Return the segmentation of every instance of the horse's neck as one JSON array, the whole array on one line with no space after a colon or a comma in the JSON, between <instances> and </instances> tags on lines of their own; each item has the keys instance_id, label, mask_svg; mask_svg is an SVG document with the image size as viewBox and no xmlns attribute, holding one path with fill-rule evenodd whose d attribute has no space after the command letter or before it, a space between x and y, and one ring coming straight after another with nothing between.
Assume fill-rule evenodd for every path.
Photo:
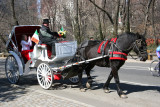
<instances>
[{"instance_id":1,"label":"horse's neck","mask_svg":"<svg viewBox=\"0 0 160 107\"><path fill-rule=\"evenodd\" d=\"M120 40L118 39L116 44L120 49L122 51L128 54L132 49L133 48L133 44L136 39L134 38L128 38L130 39L124 38L120 38Z\"/></svg>"}]
</instances>

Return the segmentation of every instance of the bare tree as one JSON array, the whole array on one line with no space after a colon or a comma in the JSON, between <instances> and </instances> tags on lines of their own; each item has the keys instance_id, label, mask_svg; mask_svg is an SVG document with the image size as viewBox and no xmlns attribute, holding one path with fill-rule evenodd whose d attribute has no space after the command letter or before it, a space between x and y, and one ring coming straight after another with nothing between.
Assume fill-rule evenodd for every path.
<instances>
[{"instance_id":1,"label":"bare tree","mask_svg":"<svg viewBox=\"0 0 160 107\"><path fill-rule=\"evenodd\" d=\"M155 28L154 17L155 11L154 10L155 4L155 0L153 0L151 6L152 11L151 14L152 17L151 18L152 29L153 31L152 32L154 33L152 33L154 37L155 43L158 47L158 40L155 34Z\"/></svg>"},{"instance_id":2,"label":"bare tree","mask_svg":"<svg viewBox=\"0 0 160 107\"><path fill-rule=\"evenodd\" d=\"M144 29L144 35L146 35L147 28L147 24L149 15L149 11L152 1L153 0L149 0L146 8L145 18Z\"/></svg>"},{"instance_id":3,"label":"bare tree","mask_svg":"<svg viewBox=\"0 0 160 107\"><path fill-rule=\"evenodd\" d=\"M102 26L101 21L102 23L101 18L101 14L97 9L97 7L95 7L95 11L97 15L99 27L98 26L99 30L100 40L104 40L104 37L102 31ZM94 2L95 2L95 1L94 0Z\"/></svg>"},{"instance_id":4,"label":"bare tree","mask_svg":"<svg viewBox=\"0 0 160 107\"><path fill-rule=\"evenodd\" d=\"M13 15L14 23L15 25L19 25L19 23L16 17L15 10L15 4L14 6L15 2L14 0L11 0L11 4Z\"/></svg>"},{"instance_id":5,"label":"bare tree","mask_svg":"<svg viewBox=\"0 0 160 107\"><path fill-rule=\"evenodd\" d=\"M120 0L117 0L116 10L114 11L116 11L115 14L115 18L114 23L115 21L114 26L114 36L117 36L118 32L117 33L118 29L118 23L119 11L120 4Z\"/></svg>"},{"instance_id":6,"label":"bare tree","mask_svg":"<svg viewBox=\"0 0 160 107\"><path fill-rule=\"evenodd\" d=\"M91 0L88 0L99 9L105 13L106 13L106 14L108 17L112 25L114 25L113 19L112 18L110 14L108 13L110 12L108 12L102 8L100 7L96 4L94 4L96 3Z\"/></svg>"},{"instance_id":7,"label":"bare tree","mask_svg":"<svg viewBox=\"0 0 160 107\"><path fill-rule=\"evenodd\" d=\"M127 8L126 12L126 16L127 16L126 20L125 24L126 22L125 31L126 32L130 32L130 14L129 16L130 12L130 0L126 0L126 4L125 2L126 6L126 10Z\"/></svg>"}]
</instances>

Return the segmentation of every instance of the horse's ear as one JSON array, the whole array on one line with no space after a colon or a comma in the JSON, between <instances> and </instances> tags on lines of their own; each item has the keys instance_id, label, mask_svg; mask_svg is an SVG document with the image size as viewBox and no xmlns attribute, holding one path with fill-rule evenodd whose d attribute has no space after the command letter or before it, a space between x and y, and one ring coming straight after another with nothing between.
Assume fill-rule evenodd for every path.
<instances>
[{"instance_id":1,"label":"horse's ear","mask_svg":"<svg viewBox=\"0 0 160 107\"><path fill-rule=\"evenodd\" d=\"M143 35L140 35L137 31L136 35L139 40L142 36Z\"/></svg>"}]
</instances>

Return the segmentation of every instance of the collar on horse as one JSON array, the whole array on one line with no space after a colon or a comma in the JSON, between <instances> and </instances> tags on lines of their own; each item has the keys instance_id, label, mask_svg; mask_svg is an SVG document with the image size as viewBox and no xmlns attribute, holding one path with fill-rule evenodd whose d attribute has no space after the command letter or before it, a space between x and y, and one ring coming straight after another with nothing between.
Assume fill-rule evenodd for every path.
<instances>
[{"instance_id":1,"label":"collar on horse","mask_svg":"<svg viewBox=\"0 0 160 107\"><path fill-rule=\"evenodd\" d=\"M97 51L98 53L102 53L102 55L104 55L105 49L108 43L110 43L111 44L110 49L108 53L109 59L112 60L127 60L127 54L122 51L116 44L117 38L113 38L109 41L110 40L104 41L99 45L99 47Z\"/></svg>"}]
</instances>

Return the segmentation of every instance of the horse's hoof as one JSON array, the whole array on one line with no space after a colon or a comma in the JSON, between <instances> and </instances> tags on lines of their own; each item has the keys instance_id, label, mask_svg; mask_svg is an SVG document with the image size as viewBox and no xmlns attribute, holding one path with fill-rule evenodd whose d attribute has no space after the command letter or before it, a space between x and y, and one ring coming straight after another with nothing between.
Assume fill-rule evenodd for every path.
<instances>
[{"instance_id":1,"label":"horse's hoof","mask_svg":"<svg viewBox=\"0 0 160 107\"><path fill-rule=\"evenodd\" d=\"M105 94L106 93L110 93L109 89L104 89Z\"/></svg>"},{"instance_id":2,"label":"horse's hoof","mask_svg":"<svg viewBox=\"0 0 160 107\"><path fill-rule=\"evenodd\" d=\"M87 90L83 89L80 89L81 92L85 92Z\"/></svg>"},{"instance_id":3,"label":"horse's hoof","mask_svg":"<svg viewBox=\"0 0 160 107\"><path fill-rule=\"evenodd\" d=\"M122 94L122 95L119 96L123 99L129 98L127 96L127 95Z\"/></svg>"},{"instance_id":4,"label":"horse's hoof","mask_svg":"<svg viewBox=\"0 0 160 107\"><path fill-rule=\"evenodd\" d=\"M87 81L86 86L89 90L91 87L91 86Z\"/></svg>"}]
</instances>

